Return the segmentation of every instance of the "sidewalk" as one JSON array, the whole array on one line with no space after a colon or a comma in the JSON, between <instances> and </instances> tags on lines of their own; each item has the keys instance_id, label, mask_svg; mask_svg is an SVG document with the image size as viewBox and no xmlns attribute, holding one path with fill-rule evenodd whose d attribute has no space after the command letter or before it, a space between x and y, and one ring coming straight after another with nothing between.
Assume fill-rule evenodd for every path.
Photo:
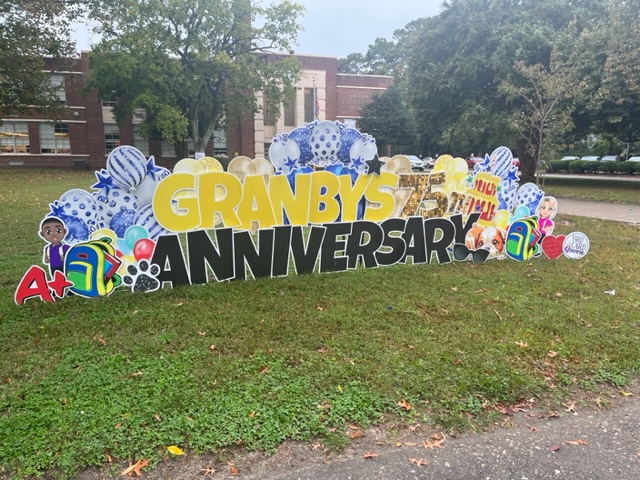
<instances>
[{"instance_id":1,"label":"sidewalk","mask_svg":"<svg viewBox=\"0 0 640 480\"><path fill-rule=\"evenodd\" d=\"M558 213L563 214L583 216L602 219L619 221L629 223L640 224L640 205L624 204L618 204L603 202L564 198L558 197Z\"/></svg>"},{"instance_id":2,"label":"sidewalk","mask_svg":"<svg viewBox=\"0 0 640 480\"><path fill-rule=\"evenodd\" d=\"M446 440L441 448L427 449L422 446L380 447L376 452L378 456L366 460L362 451L358 456L334 463L313 465L309 467L293 469L289 473L284 466L281 472L256 476L250 475L245 478L276 480L331 480L354 479L379 480L439 479L450 480L508 480L544 479L565 480L640 480L640 401L628 396L622 405L607 411L592 413L578 410L577 414L562 412L560 418L529 421L513 429L502 428L485 435L471 435ZM423 460L427 465L418 466L409 459Z\"/></svg>"}]
</instances>

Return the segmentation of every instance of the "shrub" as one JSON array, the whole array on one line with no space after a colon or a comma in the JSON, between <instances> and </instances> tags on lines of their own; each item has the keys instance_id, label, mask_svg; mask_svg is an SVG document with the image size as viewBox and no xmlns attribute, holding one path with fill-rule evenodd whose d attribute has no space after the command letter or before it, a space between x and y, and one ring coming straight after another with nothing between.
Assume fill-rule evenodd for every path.
<instances>
[{"instance_id":1,"label":"shrub","mask_svg":"<svg viewBox=\"0 0 640 480\"><path fill-rule=\"evenodd\" d=\"M558 172L569 171L569 166L570 162L566 161L557 160L553 160L549 162L548 167L548 171L551 172Z\"/></svg>"},{"instance_id":2,"label":"shrub","mask_svg":"<svg viewBox=\"0 0 640 480\"><path fill-rule=\"evenodd\" d=\"M605 173L613 173L618 170L617 169L617 162L598 162L598 171Z\"/></svg>"},{"instance_id":3,"label":"shrub","mask_svg":"<svg viewBox=\"0 0 640 480\"><path fill-rule=\"evenodd\" d=\"M569 172L574 173L584 173L584 164L590 162L585 162L578 160L574 160L569 163Z\"/></svg>"},{"instance_id":4,"label":"shrub","mask_svg":"<svg viewBox=\"0 0 640 480\"><path fill-rule=\"evenodd\" d=\"M616 172L623 174L629 174L636 173L640 172L640 162L620 162L616 164Z\"/></svg>"},{"instance_id":5,"label":"shrub","mask_svg":"<svg viewBox=\"0 0 640 480\"><path fill-rule=\"evenodd\" d=\"M594 173L598 172L600 166L600 162L592 161L581 161L585 173Z\"/></svg>"}]
</instances>

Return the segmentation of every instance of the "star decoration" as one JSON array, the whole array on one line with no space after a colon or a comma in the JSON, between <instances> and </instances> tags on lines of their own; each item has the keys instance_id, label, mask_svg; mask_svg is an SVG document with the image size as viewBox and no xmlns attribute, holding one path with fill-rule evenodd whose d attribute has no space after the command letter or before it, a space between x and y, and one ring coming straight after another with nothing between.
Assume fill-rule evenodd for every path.
<instances>
[{"instance_id":1,"label":"star decoration","mask_svg":"<svg viewBox=\"0 0 640 480\"><path fill-rule=\"evenodd\" d=\"M292 159L294 158L287 157L287 159L284 163L284 167L285 166L291 171L296 169L297 165L297 159Z\"/></svg>"},{"instance_id":2,"label":"star decoration","mask_svg":"<svg viewBox=\"0 0 640 480\"><path fill-rule=\"evenodd\" d=\"M104 169L99 170L101 171L96 171L95 174L98 182L92 185L91 184L91 188L97 190L103 190L103 193L105 196L108 195L109 191L114 188L117 188L113 181L112 176Z\"/></svg>"},{"instance_id":3,"label":"star decoration","mask_svg":"<svg viewBox=\"0 0 640 480\"><path fill-rule=\"evenodd\" d=\"M167 172L164 168L156 166L154 156L150 156L148 160L146 165L147 173L153 180L160 180L164 172ZM160 175L160 178L157 177Z\"/></svg>"},{"instance_id":4,"label":"star decoration","mask_svg":"<svg viewBox=\"0 0 640 480\"><path fill-rule=\"evenodd\" d=\"M356 158L354 158L351 163L351 168L352 168L358 171L359 167L364 166L364 162L361 156Z\"/></svg>"},{"instance_id":5,"label":"star decoration","mask_svg":"<svg viewBox=\"0 0 640 480\"><path fill-rule=\"evenodd\" d=\"M372 159L373 160L369 160L365 161L368 167L368 174L374 174L380 175L380 169L384 164L384 162L381 162L377 156Z\"/></svg>"}]
</instances>

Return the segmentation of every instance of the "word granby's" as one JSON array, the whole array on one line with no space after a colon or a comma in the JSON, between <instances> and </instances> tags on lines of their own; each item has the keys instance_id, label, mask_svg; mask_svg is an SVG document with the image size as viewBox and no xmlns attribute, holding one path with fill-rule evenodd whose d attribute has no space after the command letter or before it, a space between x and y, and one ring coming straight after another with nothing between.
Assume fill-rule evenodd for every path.
<instances>
[{"instance_id":1,"label":"word granby's","mask_svg":"<svg viewBox=\"0 0 640 480\"><path fill-rule=\"evenodd\" d=\"M313 173L295 175L295 188L289 184L290 179L283 175L270 176L267 182L262 174L244 177L244 184L235 176L226 172L210 172L197 175L189 173L175 173L162 180L156 189L153 199L153 209L156 221L167 230L176 233L217 228L216 217L221 218L222 226L249 231L256 221L261 229L288 224L293 226L322 225L337 221L352 222L360 219L379 223L389 218L397 207L393 192L399 184L413 189L410 201L405 200L400 217L404 218L417 215L427 218L464 212L467 202L452 202L441 192L431 190L444 181L444 174L423 175L415 182L417 175L399 175L389 172L383 172L379 175L359 175L354 181L350 175L337 176L329 172L319 171ZM431 213L414 210L424 200L433 200L437 207ZM365 199L368 203L362 213ZM457 207L447 209L450 203Z\"/></svg>"}]
</instances>

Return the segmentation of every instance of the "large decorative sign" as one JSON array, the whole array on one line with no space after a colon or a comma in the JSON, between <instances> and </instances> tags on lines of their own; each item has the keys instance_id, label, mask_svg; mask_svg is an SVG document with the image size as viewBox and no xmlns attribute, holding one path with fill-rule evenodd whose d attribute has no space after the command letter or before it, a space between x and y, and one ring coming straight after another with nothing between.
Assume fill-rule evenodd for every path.
<instances>
[{"instance_id":1,"label":"large decorative sign","mask_svg":"<svg viewBox=\"0 0 640 480\"><path fill-rule=\"evenodd\" d=\"M44 214L38 230L44 244L42 264L29 267L15 291L14 301L19 305L32 298L50 302L70 294L82 297L110 296L114 291L151 292L161 288L241 279L378 267L404 263L423 264L510 259L524 262L536 257L580 259L588 252L588 237L578 231L556 236L554 220L558 207L556 199L546 195L534 184L519 185L511 151L501 146L469 172L465 160L445 155L438 158L431 173L413 173L408 157L378 158L375 139L339 122L316 121L274 137L267 160L236 156L225 170L215 158L183 159L170 172L131 146L121 146L112 151L90 190L73 189L63 193Z\"/></svg>"}]
</instances>

